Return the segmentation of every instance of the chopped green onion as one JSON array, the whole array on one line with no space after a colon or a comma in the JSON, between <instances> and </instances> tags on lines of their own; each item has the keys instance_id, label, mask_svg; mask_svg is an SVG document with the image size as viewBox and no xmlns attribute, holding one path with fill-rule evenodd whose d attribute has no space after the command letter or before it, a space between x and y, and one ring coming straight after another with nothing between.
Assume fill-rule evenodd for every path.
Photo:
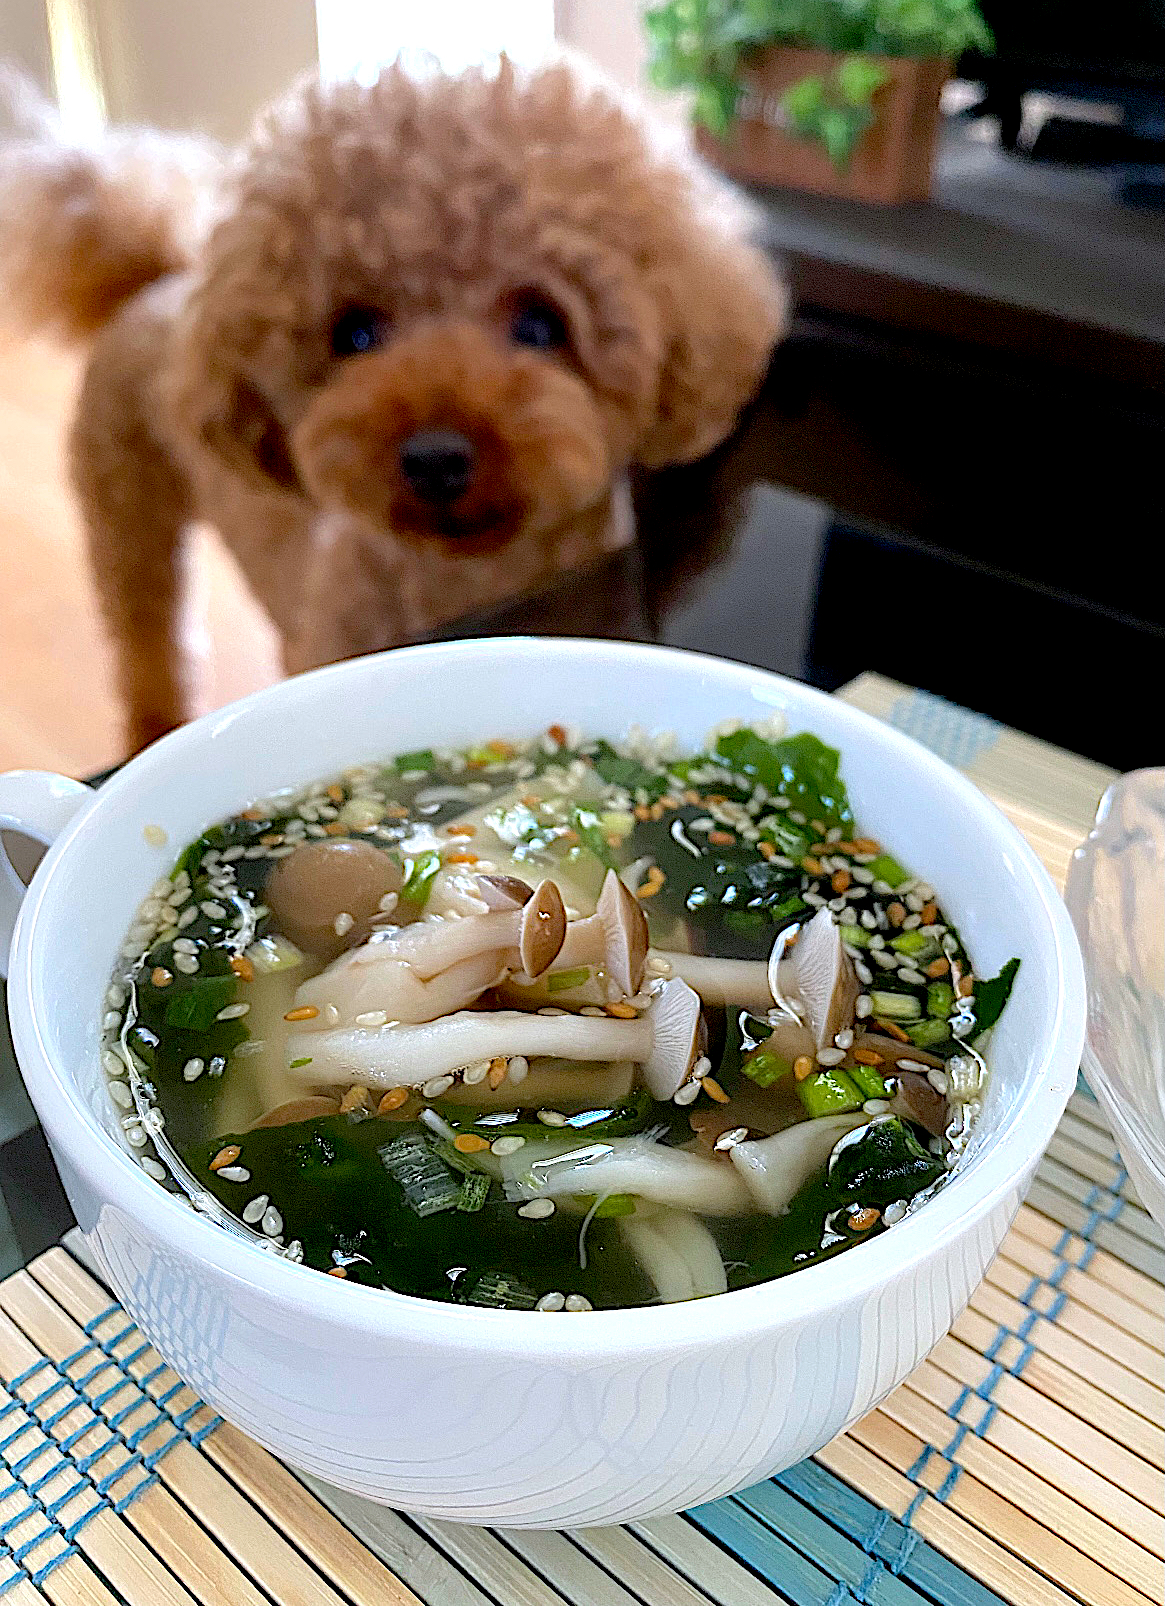
<instances>
[{"instance_id":1,"label":"chopped green onion","mask_svg":"<svg viewBox=\"0 0 1165 1606\"><path fill-rule=\"evenodd\" d=\"M948 982L936 981L927 986L927 1012L929 1016L944 1020L949 1016L954 1006L955 996L953 987Z\"/></svg>"},{"instance_id":2,"label":"chopped green onion","mask_svg":"<svg viewBox=\"0 0 1165 1606\"><path fill-rule=\"evenodd\" d=\"M433 1147L426 1139L414 1133L408 1133L377 1150L383 1165L401 1188L407 1205L421 1218L457 1207L462 1187L458 1180L438 1156Z\"/></svg>"},{"instance_id":3,"label":"chopped green onion","mask_svg":"<svg viewBox=\"0 0 1165 1606\"><path fill-rule=\"evenodd\" d=\"M312 1056L296 1058L290 1062L290 1068L301 1068L312 1063Z\"/></svg>"},{"instance_id":4,"label":"chopped green onion","mask_svg":"<svg viewBox=\"0 0 1165 1606\"><path fill-rule=\"evenodd\" d=\"M894 889L908 878L908 873L893 856L887 853L881 853L865 867L872 873L876 880L884 881Z\"/></svg>"},{"instance_id":5,"label":"chopped green onion","mask_svg":"<svg viewBox=\"0 0 1165 1606\"><path fill-rule=\"evenodd\" d=\"M569 990L585 985L590 976L590 969L587 965L556 972L551 972L547 977L547 990L552 993Z\"/></svg>"},{"instance_id":6,"label":"chopped green onion","mask_svg":"<svg viewBox=\"0 0 1165 1606\"><path fill-rule=\"evenodd\" d=\"M875 1067L855 1062L845 1068L845 1072L855 1084L865 1099L880 1099L888 1097L889 1091L886 1083Z\"/></svg>"},{"instance_id":7,"label":"chopped green onion","mask_svg":"<svg viewBox=\"0 0 1165 1606\"><path fill-rule=\"evenodd\" d=\"M815 1118L859 1109L864 1102L864 1096L847 1072L833 1067L817 1071L796 1084L796 1090L809 1116Z\"/></svg>"},{"instance_id":8,"label":"chopped green onion","mask_svg":"<svg viewBox=\"0 0 1165 1606\"><path fill-rule=\"evenodd\" d=\"M929 948L937 952L937 947L931 938L916 930L902 932L891 940L889 946L896 951L914 958L921 957Z\"/></svg>"},{"instance_id":9,"label":"chopped green onion","mask_svg":"<svg viewBox=\"0 0 1165 1606\"><path fill-rule=\"evenodd\" d=\"M304 953L285 936L273 934L258 939L247 948L245 954L257 974L266 975L286 970L304 963Z\"/></svg>"},{"instance_id":10,"label":"chopped green onion","mask_svg":"<svg viewBox=\"0 0 1165 1606\"><path fill-rule=\"evenodd\" d=\"M404 864L405 878L400 895L401 900L410 902L419 907L427 901L433 880L441 867L441 861L438 853L431 851L420 855L415 859L407 859Z\"/></svg>"},{"instance_id":11,"label":"chopped green onion","mask_svg":"<svg viewBox=\"0 0 1165 1606\"><path fill-rule=\"evenodd\" d=\"M435 766L435 760L433 752L427 748L399 755L394 762L398 773L418 771L431 771Z\"/></svg>"},{"instance_id":12,"label":"chopped green onion","mask_svg":"<svg viewBox=\"0 0 1165 1606\"><path fill-rule=\"evenodd\" d=\"M741 1061L741 1069L755 1084L766 1089L791 1071L791 1064L765 1043L756 1048Z\"/></svg>"},{"instance_id":13,"label":"chopped green onion","mask_svg":"<svg viewBox=\"0 0 1165 1606\"><path fill-rule=\"evenodd\" d=\"M490 1191L491 1181L487 1175L479 1172L465 1174L461 1183L455 1209L465 1213L475 1213L481 1210Z\"/></svg>"},{"instance_id":14,"label":"chopped green onion","mask_svg":"<svg viewBox=\"0 0 1165 1606\"><path fill-rule=\"evenodd\" d=\"M922 1013L920 1000L912 994L877 990L872 990L869 994L872 1003L874 1016L893 1021L907 1021L920 1019Z\"/></svg>"},{"instance_id":15,"label":"chopped green onion","mask_svg":"<svg viewBox=\"0 0 1165 1606\"><path fill-rule=\"evenodd\" d=\"M869 946L872 933L857 923L840 927L843 943L864 949Z\"/></svg>"},{"instance_id":16,"label":"chopped green onion","mask_svg":"<svg viewBox=\"0 0 1165 1606\"><path fill-rule=\"evenodd\" d=\"M915 1023L906 1025L905 1029L912 1043L921 1048L932 1048L950 1040L950 1029L947 1021L933 1018L928 1018Z\"/></svg>"},{"instance_id":17,"label":"chopped green onion","mask_svg":"<svg viewBox=\"0 0 1165 1606\"><path fill-rule=\"evenodd\" d=\"M505 1274L491 1271L479 1277L466 1298L466 1303L492 1308L533 1310L538 1298L519 1278Z\"/></svg>"}]
</instances>

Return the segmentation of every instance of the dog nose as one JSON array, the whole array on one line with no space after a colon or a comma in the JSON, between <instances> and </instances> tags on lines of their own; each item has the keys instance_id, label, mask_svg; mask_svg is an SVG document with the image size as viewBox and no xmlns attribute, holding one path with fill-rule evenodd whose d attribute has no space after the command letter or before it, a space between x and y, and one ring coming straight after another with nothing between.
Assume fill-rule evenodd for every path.
<instances>
[{"instance_id":1,"label":"dog nose","mask_svg":"<svg viewBox=\"0 0 1165 1606\"><path fill-rule=\"evenodd\" d=\"M461 434L452 431L432 430L419 432L408 438L400 447L400 465L405 480L420 498L437 506L454 502L468 487L474 469L475 453L472 443Z\"/></svg>"}]
</instances>

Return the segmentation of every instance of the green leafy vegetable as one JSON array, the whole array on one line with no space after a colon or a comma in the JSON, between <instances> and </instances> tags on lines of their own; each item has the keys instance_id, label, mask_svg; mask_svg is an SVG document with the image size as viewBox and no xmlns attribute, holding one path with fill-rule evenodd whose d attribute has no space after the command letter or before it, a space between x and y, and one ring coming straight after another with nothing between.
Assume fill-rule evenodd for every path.
<instances>
[{"instance_id":1,"label":"green leafy vegetable","mask_svg":"<svg viewBox=\"0 0 1165 1606\"><path fill-rule=\"evenodd\" d=\"M881 1209L893 1201L909 1198L938 1179L945 1171L944 1161L924 1148L909 1126L896 1117L882 1117L838 1144L831 1159L829 1174L830 1191L841 1200Z\"/></svg>"},{"instance_id":2,"label":"green leafy vegetable","mask_svg":"<svg viewBox=\"0 0 1165 1606\"><path fill-rule=\"evenodd\" d=\"M237 984L233 976L214 976L194 981L180 990L173 991L167 999L164 1016L166 1026L194 1032L207 1032L215 1025L218 1012L234 1000Z\"/></svg>"},{"instance_id":3,"label":"green leafy vegetable","mask_svg":"<svg viewBox=\"0 0 1165 1606\"><path fill-rule=\"evenodd\" d=\"M433 1145L423 1137L412 1133L407 1133L379 1149L380 1159L385 1169L399 1185L410 1208L421 1218L457 1207L461 1196L461 1184L436 1153Z\"/></svg>"},{"instance_id":4,"label":"green leafy vegetable","mask_svg":"<svg viewBox=\"0 0 1165 1606\"><path fill-rule=\"evenodd\" d=\"M435 758L433 752L427 748L399 755L395 761L395 766L398 773L429 771L435 768Z\"/></svg>"},{"instance_id":5,"label":"green leafy vegetable","mask_svg":"<svg viewBox=\"0 0 1165 1606\"><path fill-rule=\"evenodd\" d=\"M997 977L976 981L974 991L975 1036L979 1035L997 1022L1010 996L1021 961L1014 956L1002 968Z\"/></svg>"},{"instance_id":6,"label":"green leafy vegetable","mask_svg":"<svg viewBox=\"0 0 1165 1606\"><path fill-rule=\"evenodd\" d=\"M774 741L765 740L752 730L742 729L721 737L717 743L717 753L737 772L759 781L771 794L785 797L810 820L820 820L828 827L838 826L845 829L853 825L853 816L844 784L840 776L840 754L811 733L806 732Z\"/></svg>"},{"instance_id":7,"label":"green leafy vegetable","mask_svg":"<svg viewBox=\"0 0 1165 1606\"><path fill-rule=\"evenodd\" d=\"M667 789L667 775L647 768L635 759L619 755L606 741L598 741L593 761L595 770L604 781L623 788L630 792L646 794L648 802L655 802Z\"/></svg>"}]
</instances>

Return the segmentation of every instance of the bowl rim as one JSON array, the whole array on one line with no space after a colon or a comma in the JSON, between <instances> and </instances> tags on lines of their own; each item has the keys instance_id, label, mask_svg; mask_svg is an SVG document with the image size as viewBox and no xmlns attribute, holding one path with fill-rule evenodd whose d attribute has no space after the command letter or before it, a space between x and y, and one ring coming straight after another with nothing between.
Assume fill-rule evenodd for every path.
<instances>
[{"instance_id":1,"label":"bowl rim","mask_svg":"<svg viewBox=\"0 0 1165 1606\"><path fill-rule=\"evenodd\" d=\"M87 802L42 859L20 910L12 950L8 997L14 1042L28 1089L51 1142L56 1142L102 1200L134 1216L140 1227L235 1287L275 1302L287 1316L384 1339L416 1338L447 1349L483 1349L581 1365L736 1341L840 1308L917 1270L1006 1204L1013 1213L1020 1201L1019 1186L1044 1152L1074 1087L1085 1035L1084 972L1075 930L1049 875L1028 842L974 783L909 736L828 693L752 665L653 644L560 637L518 636L464 639L394 649L294 676L180 727L132 759ZM876 740L937 781L1008 850L1027 875L1055 962L1055 1011L1048 1037L1024 1073L1024 1091L999 1132L971 1169L955 1173L921 1211L847 1253L842 1277L832 1259L787 1276L693 1302L590 1312L586 1324L535 1321L532 1313L447 1304L397 1292L346 1285L258 1249L196 1213L162 1188L99 1125L77 1084L59 1069L40 1028L40 1011L50 1008L39 936L66 889L71 846L97 815L109 815L160 771L166 772L227 722L261 711L274 716L282 704L407 661L431 660L435 667L486 657L544 658L550 663L587 657L627 670L646 658L672 666L681 677L737 675L797 701L797 716L811 728L813 708L829 708L829 722L851 730Z\"/></svg>"}]
</instances>

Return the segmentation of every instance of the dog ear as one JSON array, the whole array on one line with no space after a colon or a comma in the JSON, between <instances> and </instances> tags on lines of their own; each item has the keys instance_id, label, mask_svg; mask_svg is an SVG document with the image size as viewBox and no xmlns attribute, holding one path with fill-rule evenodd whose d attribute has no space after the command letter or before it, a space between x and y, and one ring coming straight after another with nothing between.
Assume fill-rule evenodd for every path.
<instances>
[{"instance_id":1,"label":"dog ear","mask_svg":"<svg viewBox=\"0 0 1165 1606\"><path fill-rule=\"evenodd\" d=\"M240 376L223 374L205 378L196 396L185 396L188 420L201 444L249 481L254 488L301 492L302 488L283 429L268 401L255 386Z\"/></svg>"},{"instance_id":2,"label":"dog ear","mask_svg":"<svg viewBox=\"0 0 1165 1606\"><path fill-rule=\"evenodd\" d=\"M654 417L638 446L634 460L647 467L686 462L706 455L730 433L739 413L759 388L773 349L788 323L788 292L767 254L743 241L693 223L689 230L673 235L668 251L653 265L662 338L662 362Z\"/></svg>"}]
</instances>

